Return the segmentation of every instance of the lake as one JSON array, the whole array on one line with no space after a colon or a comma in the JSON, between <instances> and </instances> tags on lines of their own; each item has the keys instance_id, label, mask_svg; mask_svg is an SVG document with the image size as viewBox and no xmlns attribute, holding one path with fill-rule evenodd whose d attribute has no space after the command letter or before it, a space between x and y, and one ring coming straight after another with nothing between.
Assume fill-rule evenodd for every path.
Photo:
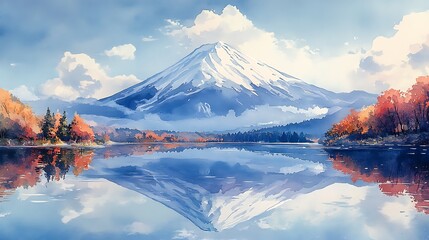
<instances>
[{"instance_id":1,"label":"lake","mask_svg":"<svg viewBox=\"0 0 429 240\"><path fill-rule=\"evenodd\" d=\"M35 148L0 148L0 239L429 239L429 166L428 147L372 147L353 149L325 148L314 144L214 144L171 144L115 145L97 149Z\"/></svg>"}]
</instances>

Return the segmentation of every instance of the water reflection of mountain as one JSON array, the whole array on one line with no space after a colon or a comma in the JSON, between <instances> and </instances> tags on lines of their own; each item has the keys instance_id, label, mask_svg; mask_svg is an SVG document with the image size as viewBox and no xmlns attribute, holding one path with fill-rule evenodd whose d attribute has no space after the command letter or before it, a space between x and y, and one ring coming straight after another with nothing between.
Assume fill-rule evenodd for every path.
<instances>
[{"instance_id":1,"label":"water reflection of mountain","mask_svg":"<svg viewBox=\"0 0 429 240\"><path fill-rule=\"evenodd\" d=\"M283 155L264 154L233 148L213 148L205 149L207 155L219 156L219 160L214 160L193 156L193 152L180 151L180 148L176 148L173 157L161 157L152 161L144 161L137 163L135 159L131 162L126 157L123 161L116 158L114 163L104 168L95 165L94 171L84 174L89 177L103 177L122 186L147 196L165 205L187 218L200 228L204 230L212 231L228 229L277 207L297 195L307 193L322 188L340 180L325 173L321 163L292 158L285 160ZM278 168L267 171L263 170L253 163L264 157L268 157L284 166L281 162L286 160L294 163L286 170ZM234 159L222 159L222 151L229 152L234 151L247 157L246 161L238 161Z\"/></svg>"},{"instance_id":2,"label":"water reflection of mountain","mask_svg":"<svg viewBox=\"0 0 429 240\"><path fill-rule=\"evenodd\" d=\"M428 150L424 148L400 148L390 149L368 148L370 149L340 150L327 149L334 168L349 175L353 181L361 180L367 182L371 182L378 183L381 191L389 196L408 195L414 200L416 209L429 215L429 163Z\"/></svg>"},{"instance_id":3,"label":"water reflection of mountain","mask_svg":"<svg viewBox=\"0 0 429 240\"><path fill-rule=\"evenodd\" d=\"M112 146L104 149L87 150L54 148L40 149L0 149L0 199L9 194L19 187L31 187L42 181L56 181L65 178L67 174L81 175L85 178L104 178L123 187L142 194L170 208L191 221L201 229L211 231L228 229L272 210L301 194L312 192L334 183L355 181L376 182L385 194L393 196L407 194L415 201L416 209L429 214L429 192L428 188L429 164L425 149L374 149L342 150L328 149L324 151L320 147L307 145L216 144L147 144L137 145ZM333 169L325 162L329 158L332 162Z\"/></svg>"},{"instance_id":4,"label":"water reflection of mountain","mask_svg":"<svg viewBox=\"0 0 429 240\"><path fill-rule=\"evenodd\" d=\"M52 148L41 149L33 148L2 148L0 151L0 197L6 196L12 192L18 187L22 187L26 188L35 186L41 179L43 174L47 181L59 181L60 179L64 179L71 166L73 167L73 173L78 176L83 170L87 170L94 154L92 150L87 150Z\"/></svg>"}]
</instances>

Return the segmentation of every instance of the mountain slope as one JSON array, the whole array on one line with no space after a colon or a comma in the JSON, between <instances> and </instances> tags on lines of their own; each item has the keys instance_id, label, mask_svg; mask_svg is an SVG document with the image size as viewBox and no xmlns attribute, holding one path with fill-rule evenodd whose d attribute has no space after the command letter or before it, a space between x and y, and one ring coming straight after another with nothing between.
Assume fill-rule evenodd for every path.
<instances>
[{"instance_id":1,"label":"mountain slope","mask_svg":"<svg viewBox=\"0 0 429 240\"><path fill-rule=\"evenodd\" d=\"M246 56L225 43L219 42L214 44L206 44L195 50L176 64L138 84L122 91L110 97L100 100L104 105L117 107L130 114L130 118L140 118L148 113L158 114L164 120L172 120L226 115L232 111L237 115L261 105L280 106L293 106L306 109L316 106L324 108L330 108L334 106L345 107L360 107L371 103L376 99L373 95L363 92L355 92L354 94L336 93L308 84L301 80L279 71L263 63Z\"/></svg>"}]
</instances>

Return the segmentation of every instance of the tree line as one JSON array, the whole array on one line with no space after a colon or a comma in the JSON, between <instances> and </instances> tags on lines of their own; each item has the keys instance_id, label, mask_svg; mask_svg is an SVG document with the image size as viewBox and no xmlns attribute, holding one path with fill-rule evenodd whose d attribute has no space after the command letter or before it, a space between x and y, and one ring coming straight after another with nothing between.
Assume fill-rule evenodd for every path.
<instances>
[{"instance_id":1,"label":"tree line","mask_svg":"<svg viewBox=\"0 0 429 240\"><path fill-rule=\"evenodd\" d=\"M77 114L75 114L73 119L69 125L65 110L62 114L58 113L53 114L48 107L46 113L41 123L41 137L45 140L47 140L53 143L61 141L65 142L72 141L77 142L90 141L94 141L94 133L91 127Z\"/></svg>"},{"instance_id":2,"label":"tree line","mask_svg":"<svg viewBox=\"0 0 429 240\"><path fill-rule=\"evenodd\" d=\"M429 132L429 76L426 76L417 78L416 82L411 88L406 91L402 91L394 89L390 89L382 93L377 99L376 104L365 108L360 111L352 110L349 115L339 122L333 125L331 129L326 134L327 140L334 140L346 137L353 139L360 139L379 136L396 135L415 133Z\"/></svg>"},{"instance_id":3,"label":"tree line","mask_svg":"<svg viewBox=\"0 0 429 240\"><path fill-rule=\"evenodd\" d=\"M250 131L242 132L222 134L218 136L219 141L226 142L282 142L299 143L312 142L308 140L303 132L298 133L296 132L270 132Z\"/></svg>"}]
</instances>

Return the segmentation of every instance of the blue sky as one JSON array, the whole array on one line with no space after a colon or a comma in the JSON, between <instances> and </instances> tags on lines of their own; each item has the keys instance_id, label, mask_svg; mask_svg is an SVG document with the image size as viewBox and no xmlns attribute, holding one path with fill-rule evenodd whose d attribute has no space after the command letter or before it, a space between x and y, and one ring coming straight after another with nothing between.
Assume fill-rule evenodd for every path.
<instances>
[{"instance_id":1,"label":"blue sky","mask_svg":"<svg viewBox=\"0 0 429 240\"><path fill-rule=\"evenodd\" d=\"M67 0L63 1L45 0L40 1L2 0L0 6L0 87L15 91L16 95L34 93L37 97L50 95L50 89L55 89L56 95L65 95L62 91L67 87L69 95L76 94L71 88L81 86L73 83L72 76L79 78L79 74L70 70L70 61L83 66L82 74L90 77L92 82L100 81L102 86L110 85L113 81L124 81L111 89L80 95L86 97L100 97L142 80L174 63L200 44L206 42L225 41L249 55L267 62L277 68L311 83L336 91L348 91L356 89L378 92L390 87L407 88L417 75L427 74L425 49L429 43L419 35L412 39L404 39L399 36L409 31L418 32L428 24L429 1L412 1L366 0L362 1L340 0L316 1L269 0L265 1L179 0L173 2L164 0L152 1L83 1ZM405 52L393 62L388 53L396 51L395 44L402 46L406 45L409 52ZM412 65L416 58L410 59L410 66L404 69L401 63L411 55L418 56L419 63ZM219 25L210 33L207 29L214 17L220 18L214 22ZM115 53L112 48L123 45L132 46L135 52L126 47ZM374 40L384 35L388 43L374 44ZM247 39L235 39L237 32L247 34ZM97 74L89 72L101 70L104 79L98 79ZM204 27L207 31L199 35L195 31ZM398 81L393 81L391 76L398 76ZM259 48L259 52L253 51L255 45ZM429 30L422 30L424 34L429 35ZM403 21L403 26L393 29ZM200 15L200 23L195 21ZM391 46L388 50L382 46ZM78 57L73 54L85 54ZM93 59L93 65L87 65ZM228 20L232 15L234 20Z\"/></svg>"}]
</instances>

